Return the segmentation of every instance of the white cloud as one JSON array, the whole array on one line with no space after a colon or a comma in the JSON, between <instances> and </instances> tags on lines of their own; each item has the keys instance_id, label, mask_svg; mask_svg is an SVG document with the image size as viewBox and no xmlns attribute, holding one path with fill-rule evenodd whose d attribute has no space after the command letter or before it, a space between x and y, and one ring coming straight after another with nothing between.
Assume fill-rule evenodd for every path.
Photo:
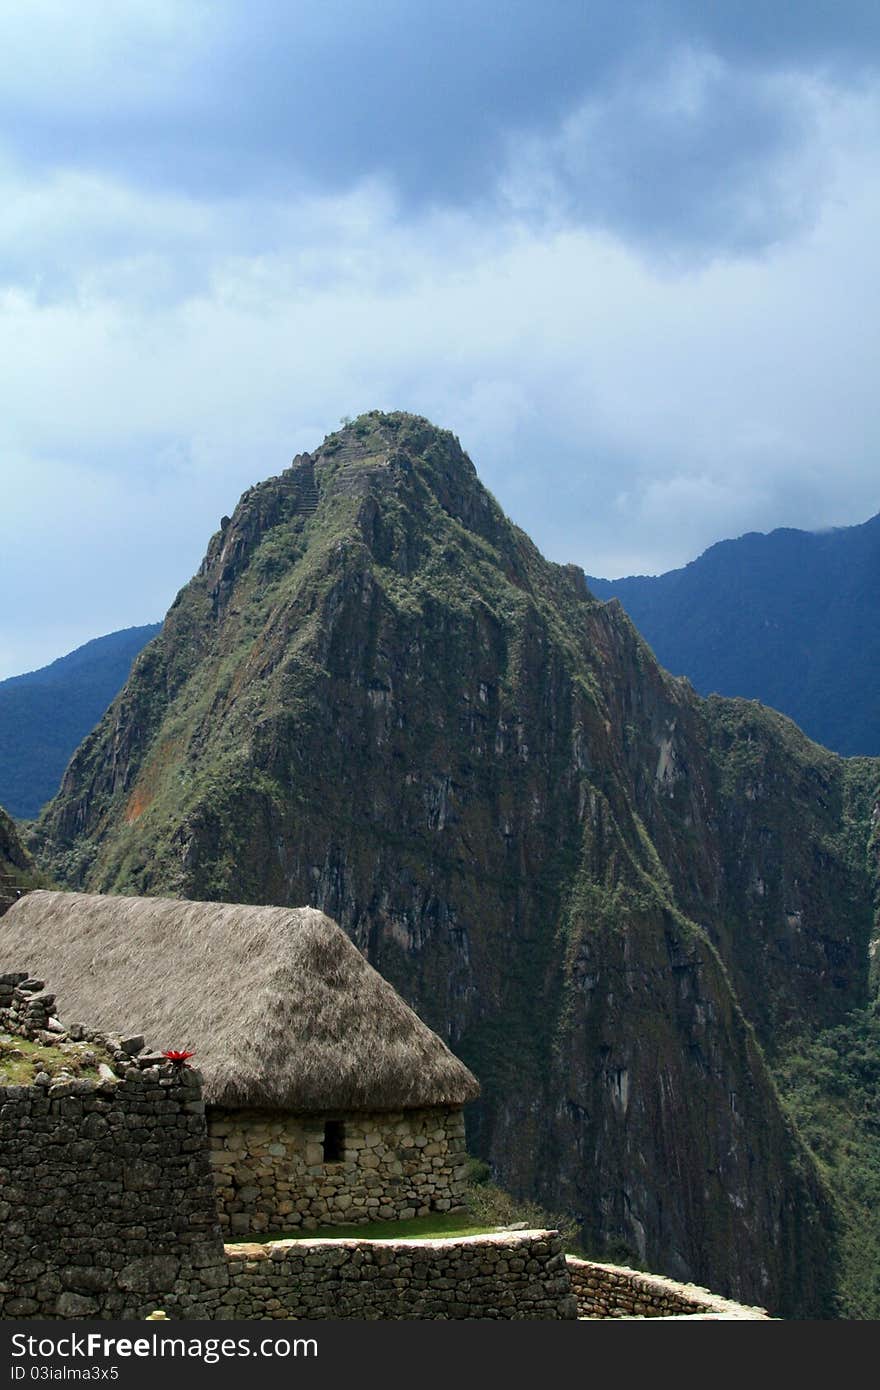
<instances>
[{"instance_id":1,"label":"white cloud","mask_svg":"<svg viewBox=\"0 0 880 1390\"><path fill-rule=\"evenodd\" d=\"M880 419L874 368L880 346L877 115L868 98L844 101L815 87L810 93L827 184L811 227L754 257L716 258L685 268L660 264L604 232L481 211L406 214L383 181L372 180L341 195L246 200L147 194L106 174L5 175L4 205L18 202L0 236L7 289L0 295L0 458L4 495L3 592L18 597L3 613L0 677L52 658L85 637L158 617L195 568L211 532L245 487L283 468L296 451L314 446L342 415L374 407L414 409L459 433L489 488L553 559L578 561L591 573L655 572L684 562L713 541L745 529L854 523L875 512Z\"/></svg>"},{"instance_id":2,"label":"white cloud","mask_svg":"<svg viewBox=\"0 0 880 1390\"><path fill-rule=\"evenodd\" d=\"M679 270L733 254L750 254L799 234L818 214L829 172L817 137L828 95L820 83L802 73L756 69L723 61L714 51L685 44L635 52L612 81L587 93L581 102L564 113L555 128L510 134L500 184L504 200L523 215L609 229L654 259Z\"/></svg>"},{"instance_id":3,"label":"white cloud","mask_svg":"<svg viewBox=\"0 0 880 1390\"><path fill-rule=\"evenodd\" d=\"M29 0L27 6L7 0L0 6L0 35L2 39L3 100L25 115L32 110L44 116L50 110L125 117L142 108L154 109L171 98L178 107L186 101L187 77L198 49L210 43L212 32L212 7L208 0L189 0L183 5L166 0L85 0Z\"/></svg>"}]
</instances>

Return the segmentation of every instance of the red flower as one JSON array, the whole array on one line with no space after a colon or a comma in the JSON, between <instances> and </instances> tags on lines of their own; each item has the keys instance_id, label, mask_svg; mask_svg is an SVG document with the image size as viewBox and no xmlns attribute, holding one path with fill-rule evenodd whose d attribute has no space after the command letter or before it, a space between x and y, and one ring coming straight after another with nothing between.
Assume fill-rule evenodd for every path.
<instances>
[{"instance_id":1,"label":"red flower","mask_svg":"<svg viewBox=\"0 0 880 1390\"><path fill-rule=\"evenodd\" d=\"M189 1058L195 1055L194 1051L182 1050L165 1050L162 1055L167 1059L176 1065L185 1066Z\"/></svg>"}]
</instances>

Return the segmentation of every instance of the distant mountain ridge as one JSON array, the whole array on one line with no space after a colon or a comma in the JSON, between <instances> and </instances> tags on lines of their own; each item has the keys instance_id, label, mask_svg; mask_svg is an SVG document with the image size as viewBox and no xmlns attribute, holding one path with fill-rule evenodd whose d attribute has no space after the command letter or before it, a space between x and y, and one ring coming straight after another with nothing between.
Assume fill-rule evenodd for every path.
<instances>
[{"instance_id":1,"label":"distant mountain ridge","mask_svg":"<svg viewBox=\"0 0 880 1390\"><path fill-rule=\"evenodd\" d=\"M127 680L134 658L160 629L159 623L129 628L94 639L41 669L0 681L0 803L19 819L32 819L56 793L69 759L86 734L95 726Z\"/></svg>"},{"instance_id":2,"label":"distant mountain ridge","mask_svg":"<svg viewBox=\"0 0 880 1390\"><path fill-rule=\"evenodd\" d=\"M587 577L590 589L600 599L618 598L665 668L675 674L687 676L700 693L755 698L792 717L811 738L844 755L880 755L880 685L874 676L880 667L880 618L876 599L880 586L880 518L878 514L863 524L819 533L783 528L767 534L751 533L713 545L689 565L658 576L632 576L611 580Z\"/></svg>"}]
</instances>

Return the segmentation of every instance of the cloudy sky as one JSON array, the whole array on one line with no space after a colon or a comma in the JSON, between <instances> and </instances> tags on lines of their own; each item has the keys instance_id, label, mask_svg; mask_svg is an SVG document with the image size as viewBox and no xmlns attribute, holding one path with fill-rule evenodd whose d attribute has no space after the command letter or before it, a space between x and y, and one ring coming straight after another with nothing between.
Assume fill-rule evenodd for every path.
<instances>
[{"instance_id":1,"label":"cloudy sky","mask_svg":"<svg viewBox=\"0 0 880 1390\"><path fill-rule=\"evenodd\" d=\"M656 573L686 562L718 538L785 525L814 528L860 522L880 510L880 397L875 376L880 330L880 4L868 0L443 0L75 0L0 0L0 516L0 678L41 665L94 635L160 618L242 491L315 445L346 416L374 407L417 411L456 432L499 501L551 557L599 574Z\"/></svg>"}]
</instances>

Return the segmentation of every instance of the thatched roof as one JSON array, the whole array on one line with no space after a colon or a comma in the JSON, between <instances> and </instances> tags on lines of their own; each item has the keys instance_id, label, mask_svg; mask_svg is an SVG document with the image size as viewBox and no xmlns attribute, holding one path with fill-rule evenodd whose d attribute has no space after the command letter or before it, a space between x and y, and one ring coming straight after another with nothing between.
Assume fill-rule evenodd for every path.
<instances>
[{"instance_id":1,"label":"thatched roof","mask_svg":"<svg viewBox=\"0 0 880 1390\"><path fill-rule=\"evenodd\" d=\"M0 972L27 969L55 993L61 1021L127 1035L144 1033L148 1045L159 1050L191 1048L204 1078L206 1101L236 1107L276 1107L307 1111L408 1108L463 1103L480 1093L476 1079L367 962L338 925L317 910L38 891L23 896L0 921Z\"/></svg>"}]
</instances>

